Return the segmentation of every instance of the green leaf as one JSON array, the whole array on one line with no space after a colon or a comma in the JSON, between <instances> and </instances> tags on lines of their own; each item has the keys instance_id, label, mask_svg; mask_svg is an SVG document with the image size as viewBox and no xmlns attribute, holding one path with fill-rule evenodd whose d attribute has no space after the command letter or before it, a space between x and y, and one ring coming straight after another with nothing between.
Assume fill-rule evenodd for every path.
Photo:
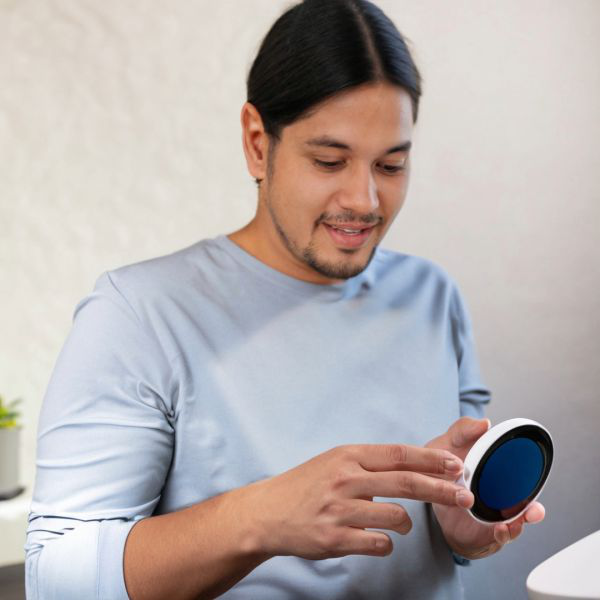
<instances>
[{"instance_id":1,"label":"green leaf","mask_svg":"<svg viewBox=\"0 0 600 600\"><path fill-rule=\"evenodd\" d=\"M6 403L4 399L0 394L0 428L4 429L13 428L18 426L17 420L20 416L20 412L16 407L22 402L22 398L15 399L8 403Z\"/></svg>"}]
</instances>

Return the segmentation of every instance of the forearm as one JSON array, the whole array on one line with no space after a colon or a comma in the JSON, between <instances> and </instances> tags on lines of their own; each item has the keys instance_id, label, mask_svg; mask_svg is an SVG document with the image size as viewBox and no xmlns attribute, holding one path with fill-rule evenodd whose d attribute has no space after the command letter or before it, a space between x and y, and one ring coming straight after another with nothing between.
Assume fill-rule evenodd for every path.
<instances>
[{"instance_id":1,"label":"forearm","mask_svg":"<svg viewBox=\"0 0 600 600\"><path fill-rule=\"evenodd\" d=\"M257 541L259 537L249 511L245 510L246 488L239 488L179 511L142 520L133 527L127 539L124 555L124 573L127 590L131 600L150 600L168 598L175 600L215 598L230 588L271 556L262 552Z\"/></svg>"}]
</instances>

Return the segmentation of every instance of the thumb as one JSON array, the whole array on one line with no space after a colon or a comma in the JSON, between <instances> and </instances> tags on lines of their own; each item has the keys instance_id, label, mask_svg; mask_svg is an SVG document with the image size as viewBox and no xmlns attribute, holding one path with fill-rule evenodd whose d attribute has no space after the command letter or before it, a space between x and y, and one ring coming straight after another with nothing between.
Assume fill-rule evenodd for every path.
<instances>
[{"instance_id":1,"label":"thumb","mask_svg":"<svg viewBox=\"0 0 600 600\"><path fill-rule=\"evenodd\" d=\"M452 445L457 448L462 448L466 446L470 446L491 427L491 422L488 418L476 419L469 417L462 417L451 426L449 430Z\"/></svg>"}]
</instances>

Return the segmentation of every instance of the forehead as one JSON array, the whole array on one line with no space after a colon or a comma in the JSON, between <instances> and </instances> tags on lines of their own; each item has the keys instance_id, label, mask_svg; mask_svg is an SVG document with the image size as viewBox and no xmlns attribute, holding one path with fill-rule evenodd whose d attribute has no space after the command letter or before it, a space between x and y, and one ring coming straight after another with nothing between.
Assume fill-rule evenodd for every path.
<instances>
[{"instance_id":1,"label":"forehead","mask_svg":"<svg viewBox=\"0 0 600 600\"><path fill-rule=\"evenodd\" d=\"M413 124L411 98L406 90L390 84L379 83L361 86L338 94L326 100L310 111L308 115L285 128L284 133L293 143L310 148L308 141L325 137L344 141L349 147L369 151L377 152L411 140Z\"/></svg>"}]
</instances>

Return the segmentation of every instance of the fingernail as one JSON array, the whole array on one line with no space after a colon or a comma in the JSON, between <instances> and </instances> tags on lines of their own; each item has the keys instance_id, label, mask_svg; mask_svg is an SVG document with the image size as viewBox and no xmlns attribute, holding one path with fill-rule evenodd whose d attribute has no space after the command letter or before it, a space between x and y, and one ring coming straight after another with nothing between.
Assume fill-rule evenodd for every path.
<instances>
[{"instance_id":1,"label":"fingernail","mask_svg":"<svg viewBox=\"0 0 600 600\"><path fill-rule=\"evenodd\" d=\"M461 470L462 468L462 464L459 460L452 458L448 458L444 460L444 467L446 471L450 471L457 472Z\"/></svg>"},{"instance_id":2,"label":"fingernail","mask_svg":"<svg viewBox=\"0 0 600 600\"><path fill-rule=\"evenodd\" d=\"M468 504L470 500L469 493L466 489L461 489L456 492L456 503L459 504Z\"/></svg>"},{"instance_id":3,"label":"fingernail","mask_svg":"<svg viewBox=\"0 0 600 600\"><path fill-rule=\"evenodd\" d=\"M387 547L388 542L387 538L379 537L378 537L375 542L376 548L379 550L383 549Z\"/></svg>"}]
</instances>

